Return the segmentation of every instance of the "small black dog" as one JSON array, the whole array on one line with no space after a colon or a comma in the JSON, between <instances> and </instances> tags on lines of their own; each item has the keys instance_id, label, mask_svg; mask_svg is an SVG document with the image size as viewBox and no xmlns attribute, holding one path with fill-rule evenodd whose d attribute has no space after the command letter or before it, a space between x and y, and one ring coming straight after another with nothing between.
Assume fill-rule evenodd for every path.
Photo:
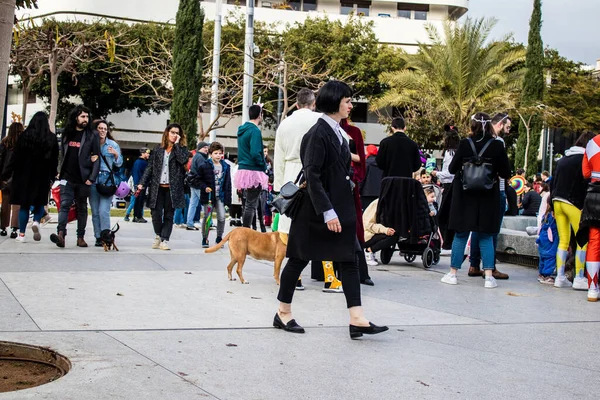
<instances>
[{"instance_id":1,"label":"small black dog","mask_svg":"<svg viewBox=\"0 0 600 400\"><path fill-rule=\"evenodd\" d=\"M101 232L101 239L104 250L104 251L108 251L114 248L115 251L119 251L119 250L116 245L115 240L115 235L118 231L120 228L119 224L117 223L113 229L106 229Z\"/></svg>"}]
</instances>

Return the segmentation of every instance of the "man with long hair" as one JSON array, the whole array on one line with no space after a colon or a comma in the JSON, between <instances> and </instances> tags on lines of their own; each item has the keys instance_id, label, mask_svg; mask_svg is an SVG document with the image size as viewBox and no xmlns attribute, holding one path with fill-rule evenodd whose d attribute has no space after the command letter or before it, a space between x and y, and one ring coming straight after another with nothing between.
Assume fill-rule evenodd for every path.
<instances>
[{"instance_id":1,"label":"man with long hair","mask_svg":"<svg viewBox=\"0 0 600 400\"><path fill-rule=\"evenodd\" d=\"M59 172L61 201L58 221L57 234L52 234L49 239L59 247L65 247L65 239L67 232L68 213L72 203L75 201L77 212L77 247L88 247L84 239L88 216L87 205L91 186L95 181L98 175L100 166L98 160L100 152L99 137L92 132L90 125L90 112L86 107L81 105L74 108L70 113L61 140L58 172Z\"/></svg>"}]
</instances>

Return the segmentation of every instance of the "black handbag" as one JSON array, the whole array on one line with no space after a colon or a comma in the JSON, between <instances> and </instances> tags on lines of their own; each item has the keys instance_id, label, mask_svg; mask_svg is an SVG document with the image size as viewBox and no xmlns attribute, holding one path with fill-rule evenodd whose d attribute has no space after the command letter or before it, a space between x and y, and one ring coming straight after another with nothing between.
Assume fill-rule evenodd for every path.
<instances>
[{"instance_id":1,"label":"black handbag","mask_svg":"<svg viewBox=\"0 0 600 400\"><path fill-rule=\"evenodd\" d=\"M462 186L464 191L480 191L489 190L493 188L495 182L493 174L493 165L482 158L482 156L494 139L490 139L478 154L471 138L468 138L469 143L473 151L474 156L471 160L464 163L462 167Z\"/></svg>"},{"instance_id":2,"label":"black handbag","mask_svg":"<svg viewBox=\"0 0 600 400\"><path fill-rule=\"evenodd\" d=\"M96 183L96 189L99 194L106 197L112 197L116 193L117 189L114 178L114 174L112 168L111 168L109 177L104 184ZM105 164L110 167L103 154L100 155ZM109 180L110 182L112 184L109 184Z\"/></svg>"},{"instance_id":3,"label":"black handbag","mask_svg":"<svg viewBox=\"0 0 600 400\"><path fill-rule=\"evenodd\" d=\"M279 213L288 217L293 220L297 215L300 208L302 198L304 194L306 183L298 184L303 176L301 171L295 182L288 182L282 186L279 195L272 200L272 205Z\"/></svg>"}]
</instances>

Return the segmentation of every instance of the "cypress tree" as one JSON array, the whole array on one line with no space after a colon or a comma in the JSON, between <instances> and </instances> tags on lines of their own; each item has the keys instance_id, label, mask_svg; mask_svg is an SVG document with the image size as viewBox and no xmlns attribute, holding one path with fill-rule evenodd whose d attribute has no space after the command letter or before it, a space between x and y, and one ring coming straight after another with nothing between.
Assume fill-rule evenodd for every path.
<instances>
[{"instance_id":1,"label":"cypress tree","mask_svg":"<svg viewBox=\"0 0 600 400\"><path fill-rule=\"evenodd\" d=\"M544 57L543 42L541 36L542 17L541 0L534 0L534 6L530 22L526 60L526 70L521 98L521 105L525 107L534 105L543 100L544 88L544 78L543 69ZM537 172L537 162L542 126L542 120L538 117L533 117L530 126L530 141L527 162L527 171L528 176ZM517 167L521 167L525 165L525 149L527 146L527 131L524 124L520 121L519 128L519 136L517 144L515 163ZM525 120L529 117L525 115Z\"/></svg>"},{"instance_id":2,"label":"cypress tree","mask_svg":"<svg viewBox=\"0 0 600 400\"><path fill-rule=\"evenodd\" d=\"M180 0L176 20L175 36L173 48L173 70L171 78L173 87L173 100L170 112L171 122L180 124L187 137L188 145L195 148L198 130L197 123L197 116L199 105L199 96L202 83L203 49L202 35L204 18L204 14L198 0Z\"/></svg>"}]
</instances>

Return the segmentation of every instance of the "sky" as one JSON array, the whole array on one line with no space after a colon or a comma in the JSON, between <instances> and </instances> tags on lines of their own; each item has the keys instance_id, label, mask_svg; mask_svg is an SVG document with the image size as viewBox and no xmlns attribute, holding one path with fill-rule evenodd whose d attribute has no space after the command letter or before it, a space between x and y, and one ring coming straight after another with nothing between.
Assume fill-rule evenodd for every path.
<instances>
[{"instance_id":1,"label":"sky","mask_svg":"<svg viewBox=\"0 0 600 400\"><path fill-rule=\"evenodd\" d=\"M542 38L545 47L549 46L558 50L561 55L573 60L583 62L589 65L596 65L596 60L600 59L600 0L542 0ZM533 0L470 0L468 16L477 18L482 17L494 17L499 21L492 32L492 38L500 38L511 31L517 41L527 43L529 21L533 7Z\"/></svg>"}]
</instances>

